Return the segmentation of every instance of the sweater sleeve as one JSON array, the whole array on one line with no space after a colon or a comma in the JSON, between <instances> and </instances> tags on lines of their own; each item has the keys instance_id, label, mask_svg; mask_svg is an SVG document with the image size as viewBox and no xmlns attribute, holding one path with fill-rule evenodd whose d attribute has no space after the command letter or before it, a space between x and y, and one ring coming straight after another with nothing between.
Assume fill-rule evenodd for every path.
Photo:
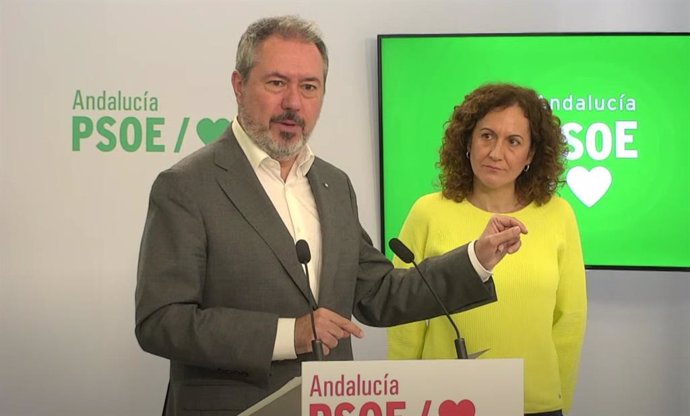
<instances>
[{"instance_id":1,"label":"sweater sleeve","mask_svg":"<svg viewBox=\"0 0 690 416\"><path fill-rule=\"evenodd\" d=\"M564 243L558 250L559 282L553 320L553 338L558 356L562 391L563 409L564 413L569 413L572 404L574 391L577 379L581 351L586 326L587 310L586 280L580 238L576 220L571 207L565 203L565 209L562 215L564 224Z\"/></svg>"},{"instance_id":2,"label":"sweater sleeve","mask_svg":"<svg viewBox=\"0 0 690 416\"><path fill-rule=\"evenodd\" d=\"M427 325L427 321L419 321L387 328L388 359L421 359L423 350ZM415 255L415 261L418 262L422 260L419 255L425 252L428 223L423 213L420 201L417 201L413 206L409 214L402 227L399 238ZM410 267L395 256L393 262L396 268L401 267Z\"/></svg>"}]
</instances>

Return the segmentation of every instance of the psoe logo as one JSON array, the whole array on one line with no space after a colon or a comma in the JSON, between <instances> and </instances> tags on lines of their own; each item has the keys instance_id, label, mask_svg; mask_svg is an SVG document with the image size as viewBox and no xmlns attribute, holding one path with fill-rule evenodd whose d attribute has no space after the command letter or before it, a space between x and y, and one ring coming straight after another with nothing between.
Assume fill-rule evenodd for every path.
<instances>
[{"instance_id":1,"label":"psoe logo","mask_svg":"<svg viewBox=\"0 0 690 416\"><path fill-rule=\"evenodd\" d=\"M398 413L407 409L407 403L403 400L388 401L383 404L373 400L366 402L359 407L352 403L347 401L341 402L334 406L323 403L310 403L308 412L309 416L334 416L357 415L362 416L375 415L390 416L407 414L411 413ZM475 404L470 400L464 399L459 401L451 400L444 400L438 406L437 413L430 412L433 407L431 400L425 400L423 407L419 416L476 416L476 409Z\"/></svg>"},{"instance_id":2,"label":"psoe logo","mask_svg":"<svg viewBox=\"0 0 690 416\"><path fill-rule=\"evenodd\" d=\"M570 93L560 97L551 97L547 100L554 112L580 114L600 120L606 118L609 122L598 121L585 125L573 121L562 124L562 132L566 139L569 147L567 158L570 168L566 175L566 183L576 197L587 207L592 207L603 198L614 183L612 172L608 169L606 161L612 157L618 159L638 159L638 152L634 147L634 133L638 127L638 122L630 117L637 111L637 99L623 92L617 96L574 95ZM578 163L586 154L590 160L601 163L589 170ZM577 118L577 116L568 115L567 117Z\"/></svg>"},{"instance_id":3,"label":"psoe logo","mask_svg":"<svg viewBox=\"0 0 690 416\"><path fill-rule=\"evenodd\" d=\"M172 119L159 115L160 103L158 97L151 95L146 91L141 95L134 96L124 94L119 89L115 94L104 90L98 95L89 95L77 89L72 101L72 121L71 137L72 151L79 152L86 148L94 148L101 152L110 152L120 149L126 152L180 152L191 127L194 131L196 139L206 145L218 138L229 125L229 120L222 118L215 119L207 118L193 119L188 116Z\"/></svg>"},{"instance_id":4,"label":"psoe logo","mask_svg":"<svg viewBox=\"0 0 690 416\"><path fill-rule=\"evenodd\" d=\"M633 131L637 129L637 121L616 121L612 130L607 124L600 122L593 123L587 128L583 140L579 136L584 129L580 124L573 122L566 123L561 127L571 149L567 156L568 161L576 161L581 159L586 153L592 161L604 161L612 157L620 159L635 159L639 156L637 150L629 148L634 142ZM573 166L566 175L566 182L573 193L586 207L591 207L604 197L612 184L613 178L609 169L604 166L597 166L590 170L580 166Z\"/></svg>"}]
</instances>

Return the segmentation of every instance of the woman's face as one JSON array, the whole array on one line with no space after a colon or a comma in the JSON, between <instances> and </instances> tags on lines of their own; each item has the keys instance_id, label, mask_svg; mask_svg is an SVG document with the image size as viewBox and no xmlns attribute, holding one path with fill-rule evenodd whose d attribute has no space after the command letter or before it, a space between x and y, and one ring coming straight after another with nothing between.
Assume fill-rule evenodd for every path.
<instances>
[{"instance_id":1,"label":"woman's face","mask_svg":"<svg viewBox=\"0 0 690 416\"><path fill-rule=\"evenodd\" d=\"M474 176L474 189L486 191L515 189L515 181L532 159L531 140L529 122L521 108L517 104L509 107L492 110L479 120L472 133L470 145L470 161Z\"/></svg>"}]
</instances>

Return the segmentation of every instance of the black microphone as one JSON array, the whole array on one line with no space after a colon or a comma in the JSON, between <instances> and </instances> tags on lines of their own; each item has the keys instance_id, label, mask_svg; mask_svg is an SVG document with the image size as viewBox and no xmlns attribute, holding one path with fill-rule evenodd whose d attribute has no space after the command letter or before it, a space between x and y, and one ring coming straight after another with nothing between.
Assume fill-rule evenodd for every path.
<instances>
[{"instance_id":1,"label":"black microphone","mask_svg":"<svg viewBox=\"0 0 690 416\"><path fill-rule=\"evenodd\" d=\"M455 343L456 354L458 359L467 359L468 356L464 339L460 335L460 333L456 325L452 319L447 309L435 291L424 276L416 263L414 259L414 255L410 249L406 246L398 238L392 238L389 242L389 247L399 259L408 264L412 264L430 291L436 301L451 324L457 336Z\"/></svg>"},{"instance_id":2,"label":"black microphone","mask_svg":"<svg viewBox=\"0 0 690 416\"><path fill-rule=\"evenodd\" d=\"M324 361L323 345L317 336L313 311L318 307L316 303L310 286L309 273L307 265L311 259L311 253L308 244L305 240L301 239L296 242L296 249L298 261L304 266L305 274L306 276L310 307L310 314L313 333L312 348L316 361Z\"/></svg>"}]
</instances>

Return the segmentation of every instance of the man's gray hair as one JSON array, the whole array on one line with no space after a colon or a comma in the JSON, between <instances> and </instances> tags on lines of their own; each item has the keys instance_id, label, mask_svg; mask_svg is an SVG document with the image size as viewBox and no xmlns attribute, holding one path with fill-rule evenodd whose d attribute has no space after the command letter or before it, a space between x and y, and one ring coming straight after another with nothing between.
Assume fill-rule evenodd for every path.
<instances>
[{"instance_id":1,"label":"man's gray hair","mask_svg":"<svg viewBox=\"0 0 690 416\"><path fill-rule=\"evenodd\" d=\"M248 79L250 72L254 65L257 47L268 38L272 36L278 36L284 39L297 40L315 44L322 57L324 66L324 82L325 82L328 70L328 55L326 46L322 38L319 30L314 23L306 21L296 16L287 16L263 18L251 24L244 33L240 39L238 46L236 58L236 69L245 81Z\"/></svg>"}]
</instances>

